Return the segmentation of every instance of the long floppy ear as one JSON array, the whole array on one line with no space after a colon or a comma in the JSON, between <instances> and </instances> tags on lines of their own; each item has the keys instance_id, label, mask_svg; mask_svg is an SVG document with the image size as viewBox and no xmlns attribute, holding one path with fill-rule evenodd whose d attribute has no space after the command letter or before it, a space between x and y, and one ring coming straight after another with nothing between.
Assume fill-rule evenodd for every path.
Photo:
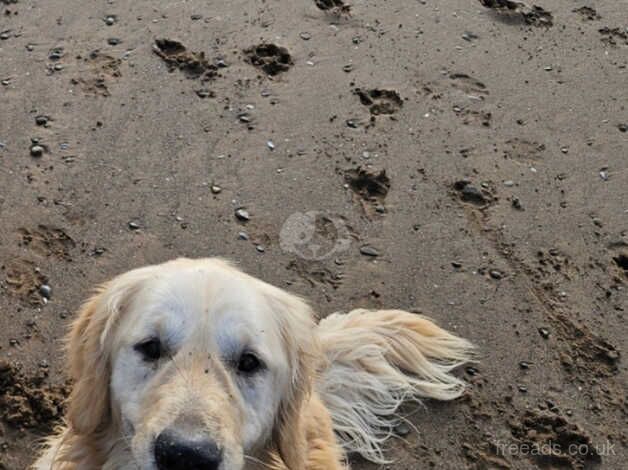
<instances>
[{"instance_id":1,"label":"long floppy ear","mask_svg":"<svg viewBox=\"0 0 628 470\"><path fill-rule=\"evenodd\" d=\"M128 272L99 287L94 295L82 306L67 338L67 351L70 373L73 385L69 400L67 416L69 424L75 433L83 435L93 434L105 428L111 419L109 384L111 373L111 346L113 331L122 313L126 309L133 294L139 290L144 280L153 272L152 267L147 267Z\"/></svg>"},{"instance_id":2,"label":"long floppy ear","mask_svg":"<svg viewBox=\"0 0 628 470\"><path fill-rule=\"evenodd\" d=\"M280 295L274 299L274 307L279 318L280 328L291 369L291 383L287 395L283 397L273 433L273 438L279 457L289 470L305 470L307 455L306 429L303 420L303 410L306 405L312 391L315 376L322 361L322 355L316 334L316 325L312 311L306 302L297 297L281 291Z\"/></svg>"}]
</instances>

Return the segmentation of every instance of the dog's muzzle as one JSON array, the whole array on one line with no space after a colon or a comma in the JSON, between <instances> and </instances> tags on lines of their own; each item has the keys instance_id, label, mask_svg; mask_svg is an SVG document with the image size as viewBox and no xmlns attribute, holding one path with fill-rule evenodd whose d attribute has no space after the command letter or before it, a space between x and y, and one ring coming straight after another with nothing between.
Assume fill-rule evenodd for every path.
<instances>
[{"instance_id":1,"label":"dog's muzzle","mask_svg":"<svg viewBox=\"0 0 628 470\"><path fill-rule=\"evenodd\" d=\"M208 439L185 436L175 431L165 430L160 433L155 442L154 449L154 454L156 463L158 470L218 470L222 461L222 449L219 448L216 443Z\"/></svg>"}]
</instances>

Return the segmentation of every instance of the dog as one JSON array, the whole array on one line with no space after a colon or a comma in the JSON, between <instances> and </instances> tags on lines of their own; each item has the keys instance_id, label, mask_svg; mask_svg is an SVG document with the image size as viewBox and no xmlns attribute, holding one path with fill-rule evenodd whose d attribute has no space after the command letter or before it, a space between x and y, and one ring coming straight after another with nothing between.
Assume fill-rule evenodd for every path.
<instances>
[{"instance_id":1,"label":"dog","mask_svg":"<svg viewBox=\"0 0 628 470\"><path fill-rule=\"evenodd\" d=\"M387 462L383 444L403 418L398 411L403 402L425 399L453 400L465 392L465 383L450 372L473 358L473 344L442 329L424 316L396 310L354 310L347 314L334 313L317 323L311 308L301 298L245 274L226 260L216 259L179 259L126 272L101 286L83 306L69 333L67 352L72 386L63 427L49 439L33 468L39 470L174 470L178 469L229 470L348 470L347 456L355 452L374 462Z\"/></svg>"}]
</instances>

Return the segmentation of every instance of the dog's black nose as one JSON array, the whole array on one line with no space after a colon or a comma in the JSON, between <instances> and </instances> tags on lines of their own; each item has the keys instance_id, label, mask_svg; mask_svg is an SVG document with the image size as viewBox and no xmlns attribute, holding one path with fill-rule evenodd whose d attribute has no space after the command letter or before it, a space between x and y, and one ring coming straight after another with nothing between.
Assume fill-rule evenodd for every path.
<instances>
[{"instance_id":1,"label":"dog's black nose","mask_svg":"<svg viewBox=\"0 0 628 470\"><path fill-rule=\"evenodd\" d=\"M154 451L157 468L160 470L218 470L222 459L222 450L212 441L204 439L192 439L180 435L175 432L165 430L156 438Z\"/></svg>"}]
</instances>

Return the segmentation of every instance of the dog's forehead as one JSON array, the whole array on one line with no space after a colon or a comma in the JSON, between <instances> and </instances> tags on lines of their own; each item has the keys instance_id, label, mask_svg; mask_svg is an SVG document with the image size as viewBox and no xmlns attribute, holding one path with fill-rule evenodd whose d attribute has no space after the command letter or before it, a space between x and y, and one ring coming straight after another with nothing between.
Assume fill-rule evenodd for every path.
<instances>
[{"instance_id":1,"label":"dog's forehead","mask_svg":"<svg viewBox=\"0 0 628 470\"><path fill-rule=\"evenodd\" d=\"M209 330L221 337L229 337L236 341L238 337L254 334L265 335L272 332L272 311L257 281L239 273L220 270L196 268L173 270L158 274L147 282L132 301L130 307L133 323L140 328L157 328L171 335L182 335L191 330L201 332Z\"/></svg>"}]
</instances>

